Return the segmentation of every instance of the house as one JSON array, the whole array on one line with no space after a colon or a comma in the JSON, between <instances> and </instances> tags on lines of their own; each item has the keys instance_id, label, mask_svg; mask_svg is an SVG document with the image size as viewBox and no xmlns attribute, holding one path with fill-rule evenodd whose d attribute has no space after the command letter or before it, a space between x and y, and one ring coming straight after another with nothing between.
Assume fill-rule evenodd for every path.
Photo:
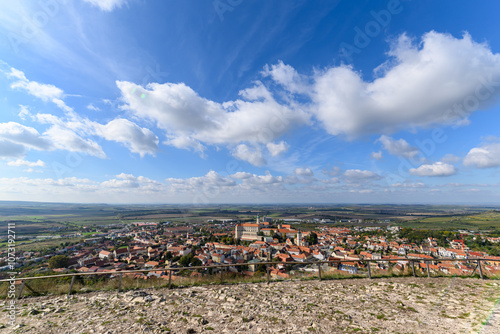
<instances>
[{"instance_id":1,"label":"house","mask_svg":"<svg viewBox=\"0 0 500 334\"><path fill-rule=\"evenodd\" d=\"M113 254L115 259L116 258L126 257L130 256L129 250L128 246L126 246L114 250Z\"/></svg>"},{"instance_id":2,"label":"house","mask_svg":"<svg viewBox=\"0 0 500 334\"><path fill-rule=\"evenodd\" d=\"M159 262L155 261L149 261L144 264L145 269L146 268L153 268L158 266L159 264Z\"/></svg>"},{"instance_id":3,"label":"house","mask_svg":"<svg viewBox=\"0 0 500 334\"><path fill-rule=\"evenodd\" d=\"M102 249L99 253L99 258L105 260L110 260L108 259L112 258L113 254L111 252L103 250Z\"/></svg>"},{"instance_id":4,"label":"house","mask_svg":"<svg viewBox=\"0 0 500 334\"><path fill-rule=\"evenodd\" d=\"M321 253L323 252L317 251L313 251L312 254L312 256L316 259L320 261L324 261L326 258L325 254Z\"/></svg>"},{"instance_id":5,"label":"house","mask_svg":"<svg viewBox=\"0 0 500 334\"><path fill-rule=\"evenodd\" d=\"M295 262L306 262L308 259L308 257L304 254L292 254L291 256Z\"/></svg>"}]
</instances>

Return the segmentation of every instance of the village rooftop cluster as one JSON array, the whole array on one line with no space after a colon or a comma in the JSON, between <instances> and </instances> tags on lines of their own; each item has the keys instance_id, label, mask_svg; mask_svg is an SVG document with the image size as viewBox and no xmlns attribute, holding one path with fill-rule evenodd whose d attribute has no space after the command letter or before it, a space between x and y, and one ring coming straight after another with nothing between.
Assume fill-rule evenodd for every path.
<instances>
[{"instance_id":1,"label":"village rooftop cluster","mask_svg":"<svg viewBox=\"0 0 500 334\"><path fill-rule=\"evenodd\" d=\"M408 264L407 259L413 259L421 265L416 267L423 272L428 261L432 272L451 275L471 275L475 265L457 261L439 261L440 258L462 259L485 258L484 265L487 274L500 275L500 262L487 260L500 260L500 257L469 249L462 239L446 239L444 243L430 237L419 244L411 243L405 238L399 237L402 230L399 226L373 227L341 227L330 224L318 224L315 230L306 231L289 224L266 217L257 217L253 223L241 223L236 220L212 221L206 224L190 224L176 225L169 222L138 222L130 224L119 224L103 233L99 228L93 236L63 247L44 255L39 252L19 252L16 266L25 274L53 271L64 273L68 272L97 273L142 269L158 269L149 272L125 274L137 279L169 278L166 268L178 268L194 266L207 266L204 270L174 271L173 280L185 275L196 276L221 270L238 273L244 276L253 276L266 270L262 263L271 261L278 262L270 267L272 277L287 278L294 273L317 272L318 266L312 264L319 261L333 261L323 265L323 271L356 273L368 264L358 260L387 260L369 262L370 268L383 273L389 271L403 273ZM463 234L498 244L500 239L468 231L459 231ZM62 261L50 263L56 257ZM221 264L229 265L222 268L215 267ZM1 270L9 269L5 265Z\"/></svg>"}]
</instances>

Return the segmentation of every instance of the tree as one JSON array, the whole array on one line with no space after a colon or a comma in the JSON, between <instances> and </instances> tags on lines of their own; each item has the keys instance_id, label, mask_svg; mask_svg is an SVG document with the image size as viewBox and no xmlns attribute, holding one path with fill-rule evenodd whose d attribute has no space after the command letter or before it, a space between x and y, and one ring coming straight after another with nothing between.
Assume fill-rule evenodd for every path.
<instances>
[{"instance_id":1,"label":"tree","mask_svg":"<svg viewBox=\"0 0 500 334\"><path fill-rule=\"evenodd\" d=\"M197 258L193 258L191 261L191 265L194 266L202 266L203 264L201 260Z\"/></svg>"},{"instance_id":2,"label":"tree","mask_svg":"<svg viewBox=\"0 0 500 334\"><path fill-rule=\"evenodd\" d=\"M312 232L309 235L307 240L310 245L313 245L318 243L318 238L316 233Z\"/></svg>"},{"instance_id":3,"label":"tree","mask_svg":"<svg viewBox=\"0 0 500 334\"><path fill-rule=\"evenodd\" d=\"M169 251L167 251L165 255L166 259L169 260L173 258L173 256L171 252Z\"/></svg>"},{"instance_id":4,"label":"tree","mask_svg":"<svg viewBox=\"0 0 500 334\"><path fill-rule=\"evenodd\" d=\"M187 267L191 261L193 257L193 255L194 254L190 253L189 254L182 256L178 262L182 267Z\"/></svg>"},{"instance_id":5,"label":"tree","mask_svg":"<svg viewBox=\"0 0 500 334\"><path fill-rule=\"evenodd\" d=\"M49 263L49 267L53 269L56 268L63 268L67 267L69 260L70 259L66 256L62 255L58 255L50 258L48 262Z\"/></svg>"}]
</instances>

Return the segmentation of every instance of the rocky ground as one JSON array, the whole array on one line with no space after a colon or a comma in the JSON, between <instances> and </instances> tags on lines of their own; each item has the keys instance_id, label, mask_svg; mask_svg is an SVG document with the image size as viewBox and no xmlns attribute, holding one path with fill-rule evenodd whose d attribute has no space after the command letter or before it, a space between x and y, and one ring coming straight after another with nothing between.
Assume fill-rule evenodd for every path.
<instances>
[{"instance_id":1,"label":"rocky ground","mask_svg":"<svg viewBox=\"0 0 500 334\"><path fill-rule=\"evenodd\" d=\"M413 333L500 333L500 282L457 278L392 278L388 279L354 279L319 281L293 281L232 285L216 285L168 290L164 289L132 291L119 293L107 292L81 294L70 297L61 296L26 298L18 302L19 311L14 328L0 324L0 331L19 333L206 333ZM0 312L0 323L7 324L7 312Z\"/></svg>"}]
</instances>

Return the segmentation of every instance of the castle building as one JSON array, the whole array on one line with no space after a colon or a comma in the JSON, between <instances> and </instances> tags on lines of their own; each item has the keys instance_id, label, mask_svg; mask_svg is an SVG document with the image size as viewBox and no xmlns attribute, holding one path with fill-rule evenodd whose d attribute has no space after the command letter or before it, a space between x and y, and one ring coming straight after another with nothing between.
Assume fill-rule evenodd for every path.
<instances>
[{"instance_id":1,"label":"castle building","mask_svg":"<svg viewBox=\"0 0 500 334\"><path fill-rule=\"evenodd\" d=\"M257 234L261 231L261 227L265 226L260 224L260 219L258 216L257 219L256 223L249 223L237 224L235 228L235 239L239 239L247 241L260 240L261 238L262 237Z\"/></svg>"}]
</instances>

